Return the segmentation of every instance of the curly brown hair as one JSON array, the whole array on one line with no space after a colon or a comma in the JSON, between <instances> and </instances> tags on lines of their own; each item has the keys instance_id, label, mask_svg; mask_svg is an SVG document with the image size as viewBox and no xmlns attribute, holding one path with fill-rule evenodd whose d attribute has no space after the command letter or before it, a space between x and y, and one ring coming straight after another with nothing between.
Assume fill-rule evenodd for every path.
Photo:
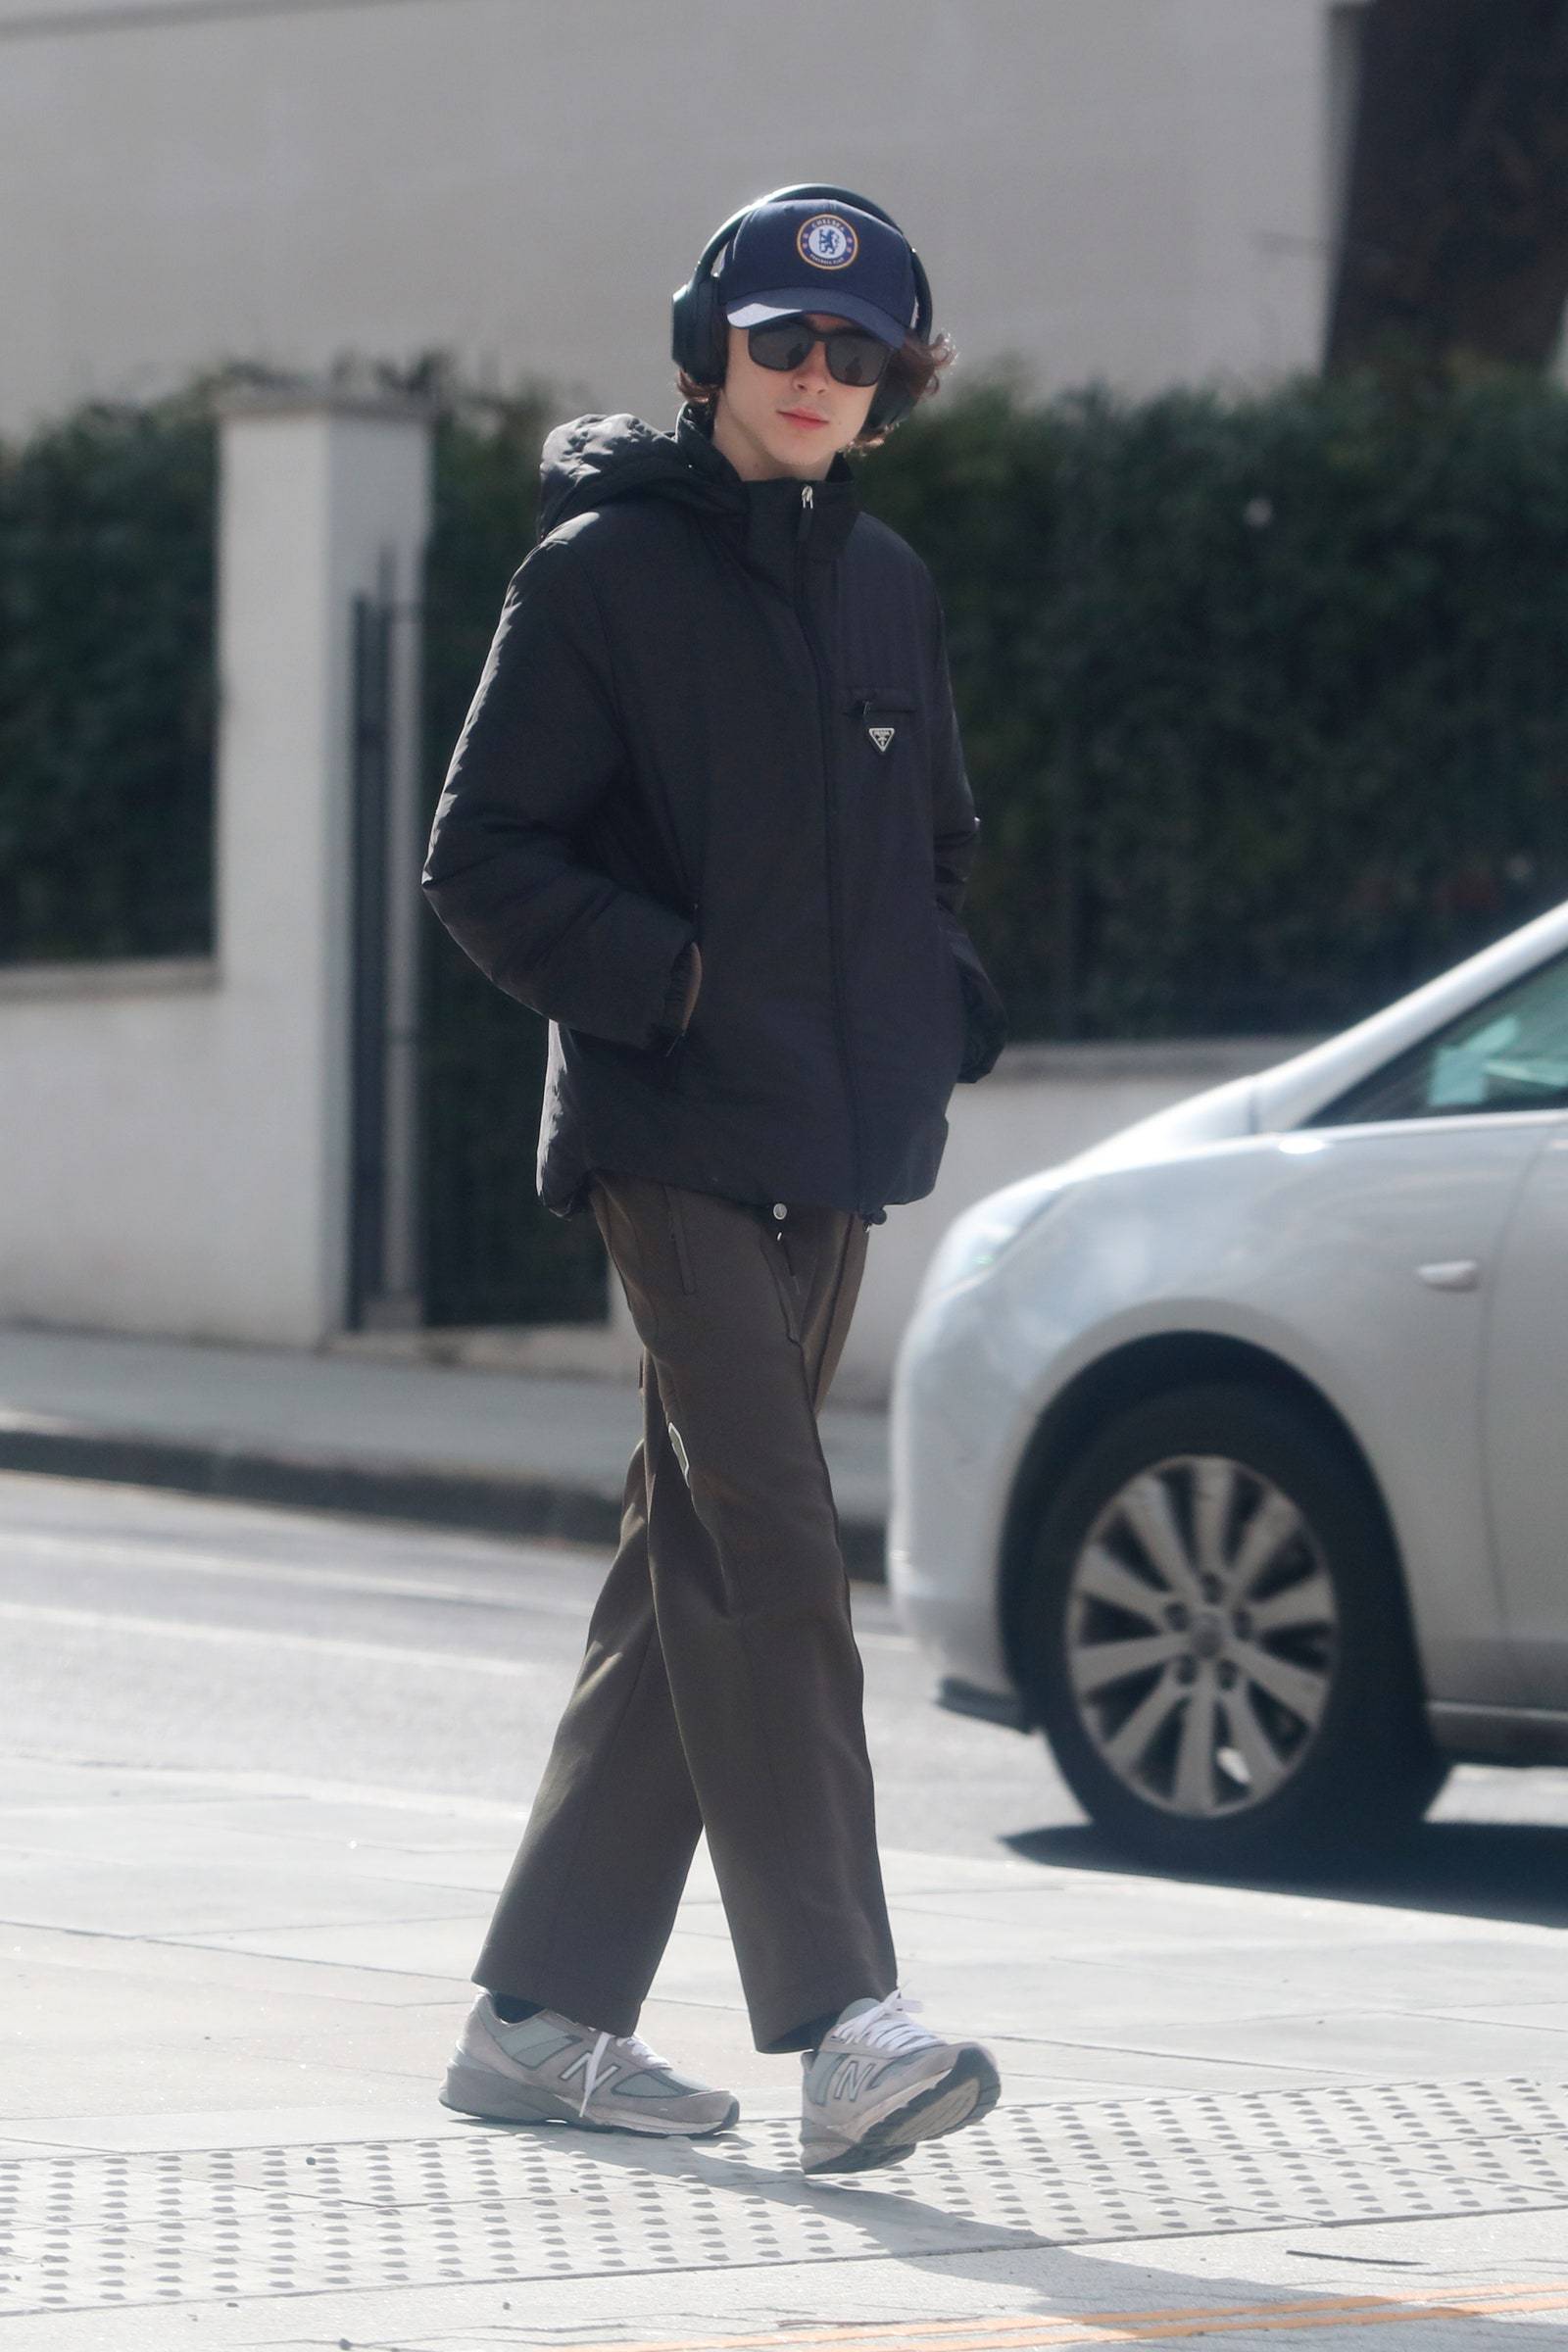
<instances>
[{"instance_id":1,"label":"curly brown hair","mask_svg":"<svg viewBox=\"0 0 1568 2352\"><path fill-rule=\"evenodd\" d=\"M957 357L956 344L945 332L939 332L931 341L922 341L911 334L906 336L903 346L892 355L884 380L906 389L915 405L933 397L940 388L941 374ZM684 398L701 408L715 408L722 378L716 383L700 382L681 368L677 372L677 384ZM890 425L873 432L861 432L847 446L851 452L863 452L880 446L898 426Z\"/></svg>"}]
</instances>

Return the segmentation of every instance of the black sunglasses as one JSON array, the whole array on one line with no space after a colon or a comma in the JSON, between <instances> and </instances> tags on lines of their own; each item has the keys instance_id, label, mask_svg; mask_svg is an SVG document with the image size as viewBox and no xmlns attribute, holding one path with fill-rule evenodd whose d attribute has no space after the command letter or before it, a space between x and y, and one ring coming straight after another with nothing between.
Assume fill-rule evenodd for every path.
<instances>
[{"instance_id":1,"label":"black sunglasses","mask_svg":"<svg viewBox=\"0 0 1568 2352\"><path fill-rule=\"evenodd\" d=\"M815 343L822 342L829 374L841 384L862 388L879 383L892 354L890 346L868 331L852 325L819 331L807 318L796 316L756 324L747 329L749 354L759 366L777 371L790 371L801 366Z\"/></svg>"}]
</instances>

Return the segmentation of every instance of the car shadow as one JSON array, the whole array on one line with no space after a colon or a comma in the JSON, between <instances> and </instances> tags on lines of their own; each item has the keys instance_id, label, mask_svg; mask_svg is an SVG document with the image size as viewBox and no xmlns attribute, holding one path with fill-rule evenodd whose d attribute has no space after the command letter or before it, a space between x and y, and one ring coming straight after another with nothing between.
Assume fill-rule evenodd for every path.
<instances>
[{"instance_id":1,"label":"car shadow","mask_svg":"<svg viewBox=\"0 0 1568 2352\"><path fill-rule=\"evenodd\" d=\"M1359 1857L1315 1858L1288 1871L1208 1870L1150 1862L1128 1852L1089 1825L1058 1826L1004 1836L999 1841L1020 1858L1055 1867L1260 1890L1310 1894L1349 1901L1568 1929L1568 1826L1438 1820L1423 1823L1397 1845Z\"/></svg>"}]
</instances>

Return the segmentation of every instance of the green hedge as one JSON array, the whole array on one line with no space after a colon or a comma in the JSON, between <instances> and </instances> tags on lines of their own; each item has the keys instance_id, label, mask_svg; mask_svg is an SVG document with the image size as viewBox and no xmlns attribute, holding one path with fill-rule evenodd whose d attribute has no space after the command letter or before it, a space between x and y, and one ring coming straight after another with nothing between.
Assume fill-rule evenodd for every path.
<instances>
[{"instance_id":1,"label":"green hedge","mask_svg":"<svg viewBox=\"0 0 1568 2352\"><path fill-rule=\"evenodd\" d=\"M204 385L149 408L93 404L0 455L0 961L207 953L213 940L212 787L216 433Z\"/></svg>"},{"instance_id":2,"label":"green hedge","mask_svg":"<svg viewBox=\"0 0 1568 2352\"><path fill-rule=\"evenodd\" d=\"M1568 893L1568 395L1531 379L1495 377L1414 397L1363 380L1299 383L1237 404L1191 392L1126 405L1093 393L1030 411L1000 390L936 404L868 465L870 503L927 555L941 585L984 844L969 905L1019 1036L1240 1034L1330 1028L1355 1018Z\"/></svg>"}]
</instances>

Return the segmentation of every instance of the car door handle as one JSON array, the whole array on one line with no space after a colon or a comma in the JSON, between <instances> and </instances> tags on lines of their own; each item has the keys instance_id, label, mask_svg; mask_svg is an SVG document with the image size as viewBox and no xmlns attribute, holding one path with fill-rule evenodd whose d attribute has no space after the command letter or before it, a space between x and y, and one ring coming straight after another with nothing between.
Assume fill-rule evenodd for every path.
<instances>
[{"instance_id":1,"label":"car door handle","mask_svg":"<svg viewBox=\"0 0 1568 2352\"><path fill-rule=\"evenodd\" d=\"M1469 1291L1480 1287L1480 1262L1472 1258L1450 1261L1434 1261L1418 1265L1419 1278L1431 1288L1447 1291Z\"/></svg>"}]
</instances>

